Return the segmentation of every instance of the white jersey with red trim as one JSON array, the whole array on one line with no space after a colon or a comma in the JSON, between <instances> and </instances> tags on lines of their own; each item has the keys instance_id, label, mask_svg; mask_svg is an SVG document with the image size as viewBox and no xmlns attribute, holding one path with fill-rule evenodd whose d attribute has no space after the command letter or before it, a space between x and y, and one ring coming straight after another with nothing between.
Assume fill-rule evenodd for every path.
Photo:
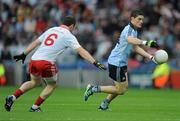
<instances>
[{"instance_id":1,"label":"white jersey with red trim","mask_svg":"<svg viewBox=\"0 0 180 121\"><path fill-rule=\"evenodd\" d=\"M54 27L49 29L42 34L38 39L41 43L41 44L34 54L33 55L31 59L34 60L40 60L55 61L57 56L63 52L63 51L69 47L73 49L77 49L77 48L81 47L76 38L68 29L68 27L64 25L59 26L61 27Z\"/></svg>"}]
</instances>

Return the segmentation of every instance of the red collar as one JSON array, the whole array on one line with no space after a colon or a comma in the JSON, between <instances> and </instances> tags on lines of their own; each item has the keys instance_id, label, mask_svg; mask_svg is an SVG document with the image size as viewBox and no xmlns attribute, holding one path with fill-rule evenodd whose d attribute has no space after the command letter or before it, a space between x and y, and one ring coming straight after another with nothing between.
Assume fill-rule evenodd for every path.
<instances>
[{"instance_id":1,"label":"red collar","mask_svg":"<svg viewBox=\"0 0 180 121\"><path fill-rule=\"evenodd\" d=\"M65 25L60 25L60 27L64 28L69 30L69 27Z\"/></svg>"}]
</instances>

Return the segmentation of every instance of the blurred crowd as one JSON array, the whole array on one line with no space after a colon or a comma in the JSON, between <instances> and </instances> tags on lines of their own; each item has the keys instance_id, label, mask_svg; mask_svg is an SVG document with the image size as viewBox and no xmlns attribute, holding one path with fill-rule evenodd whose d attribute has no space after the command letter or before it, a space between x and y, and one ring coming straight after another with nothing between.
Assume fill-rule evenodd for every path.
<instances>
[{"instance_id":1,"label":"blurred crowd","mask_svg":"<svg viewBox=\"0 0 180 121\"><path fill-rule=\"evenodd\" d=\"M143 10L145 14L145 18L143 30L141 34L141 39L147 40L152 39L156 40L162 48L168 51L170 58L176 60L175 63L180 62L180 4L179 0L0 0L0 40L1 60L5 60L12 59L11 56L16 54L22 51L26 46L43 32L47 29L54 26L59 26L63 17L67 15L73 15L78 22L77 29L73 32L78 39L81 45L85 48L99 60L107 60L109 53L116 43L120 33L125 25L128 24L131 11L132 10L137 8ZM130 62L130 67L135 67L139 65L144 59L132 52ZM147 49L148 52L152 53L156 50L151 49Z\"/></svg>"}]
</instances>

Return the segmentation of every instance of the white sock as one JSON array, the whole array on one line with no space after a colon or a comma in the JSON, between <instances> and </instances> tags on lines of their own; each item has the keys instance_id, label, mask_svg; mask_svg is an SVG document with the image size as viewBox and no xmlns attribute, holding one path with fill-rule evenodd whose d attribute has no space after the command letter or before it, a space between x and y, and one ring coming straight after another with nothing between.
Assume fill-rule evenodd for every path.
<instances>
[{"instance_id":1,"label":"white sock","mask_svg":"<svg viewBox=\"0 0 180 121\"><path fill-rule=\"evenodd\" d=\"M12 94L13 100L14 102L16 99L17 98L13 95Z\"/></svg>"},{"instance_id":2,"label":"white sock","mask_svg":"<svg viewBox=\"0 0 180 121\"><path fill-rule=\"evenodd\" d=\"M33 109L37 109L39 106L33 104L32 107Z\"/></svg>"}]
</instances>

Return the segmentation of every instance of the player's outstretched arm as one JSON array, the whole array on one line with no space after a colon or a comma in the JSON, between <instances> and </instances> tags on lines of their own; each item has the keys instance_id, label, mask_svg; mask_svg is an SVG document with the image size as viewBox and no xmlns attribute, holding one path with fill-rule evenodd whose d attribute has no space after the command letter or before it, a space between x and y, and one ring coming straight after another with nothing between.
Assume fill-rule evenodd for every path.
<instances>
[{"instance_id":1,"label":"player's outstretched arm","mask_svg":"<svg viewBox=\"0 0 180 121\"><path fill-rule=\"evenodd\" d=\"M106 67L102 64L95 60L88 51L87 51L82 47L77 48L76 50L80 56L88 61L93 64L98 68L102 70L106 70Z\"/></svg>"},{"instance_id":2,"label":"player's outstretched arm","mask_svg":"<svg viewBox=\"0 0 180 121\"><path fill-rule=\"evenodd\" d=\"M29 45L28 46L24 52L18 55L13 56L13 58L17 61L22 60L22 63L24 63L26 56L34 49L40 44L40 41L37 39L34 41Z\"/></svg>"},{"instance_id":3,"label":"player's outstretched arm","mask_svg":"<svg viewBox=\"0 0 180 121\"><path fill-rule=\"evenodd\" d=\"M127 39L128 43L130 43L136 45L143 45L154 48L159 48L159 46L156 41L152 40L146 40L148 41L144 40L141 40L137 38L130 36L128 36Z\"/></svg>"},{"instance_id":4,"label":"player's outstretched arm","mask_svg":"<svg viewBox=\"0 0 180 121\"><path fill-rule=\"evenodd\" d=\"M38 46L39 46L41 42L37 39L36 40L29 44L25 51L24 52L25 55L27 55L34 49Z\"/></svg>"},{"instance_id":5,"label":"player's outstretched arm","mask_svg":"<svg viewBox=\"0 0 180 121\"><path fill-rule=\"evenodd\" d=\"M146 58L151 59L151 57L151 56L153 56L148 53L142 48L138 46L135 46L134 50L139 54Z\"/></svg>"},{"instance_id":6,"label":"player's outstretched arm","mask_svg":"<svg viewBox=\"0 0 180 121\"><path fill-rule=\"evenodd\" d=\"M135 49L136 52L144 57L145 57L151 60L156 64L159 64L155 61L154 57L155 56L153 56L145 51L145 50L138 46L136 46Z\"/></svg>"}]
</instances>

